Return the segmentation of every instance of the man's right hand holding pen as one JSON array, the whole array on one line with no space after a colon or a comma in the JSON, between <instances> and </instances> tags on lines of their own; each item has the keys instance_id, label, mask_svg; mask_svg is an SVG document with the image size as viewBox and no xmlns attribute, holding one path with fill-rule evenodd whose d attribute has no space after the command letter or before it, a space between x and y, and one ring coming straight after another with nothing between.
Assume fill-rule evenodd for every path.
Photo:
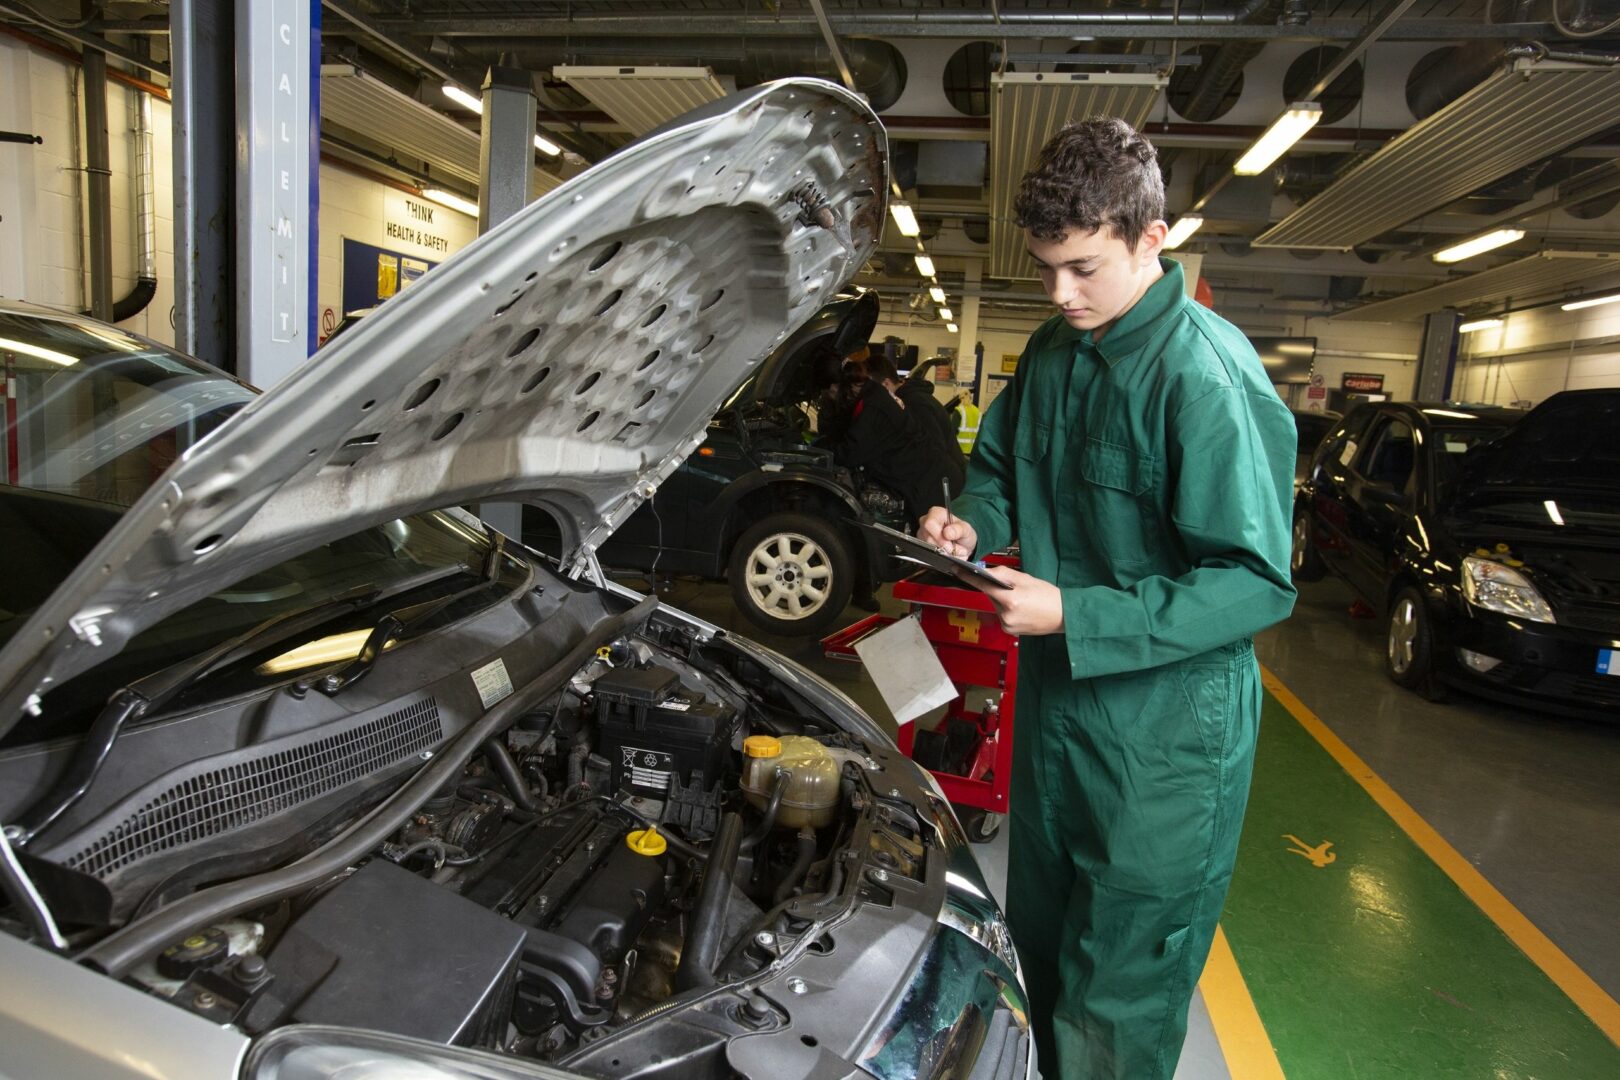
<instances>
[{"instance_id":1,"label":"man's right hand holding pen","mask_svg":"<svg viewBox=\"0 0 1620 1080\"><path fill-rule=\"evenodd\" d=\"M969 523L952 515L946 506L934 506L920 519L917 534L923 540L956 557L967 559L972 558L977 542L976 532Z\"/></svg>"}]
</instances>

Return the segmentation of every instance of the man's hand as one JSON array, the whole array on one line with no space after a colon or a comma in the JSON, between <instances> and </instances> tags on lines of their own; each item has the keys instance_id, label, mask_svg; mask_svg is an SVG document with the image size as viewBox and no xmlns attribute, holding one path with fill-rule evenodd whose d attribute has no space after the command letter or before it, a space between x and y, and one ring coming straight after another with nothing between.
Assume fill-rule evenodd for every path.
<instances>
[{"instance_id":1,"label":"man's hand","mask_svg":"<svg viewBox=\"0 0 1620 1080\"><path fill-rule=\"evenodd\" d=\"M1004 631L1015 636L1030 636L1060 633L1065 628L1061 591L1053 584L1008 567L990 566L986 571L1010 586L1006 589L984 588L984 593L994 604Z\"/></svg>"},{"instance_id":2,"label":"man's hand","mask_svg":"<svg viewBox=\"0 0 1620 1080\"><path fill-rule=\"evenodd\" d=\"M970 524L960 518L951 516L945 506L934 506L920 519L917 533L918 537L948 553L961 558L971 558L977 544L976 532Z\"/></svg>"}]
</instances>

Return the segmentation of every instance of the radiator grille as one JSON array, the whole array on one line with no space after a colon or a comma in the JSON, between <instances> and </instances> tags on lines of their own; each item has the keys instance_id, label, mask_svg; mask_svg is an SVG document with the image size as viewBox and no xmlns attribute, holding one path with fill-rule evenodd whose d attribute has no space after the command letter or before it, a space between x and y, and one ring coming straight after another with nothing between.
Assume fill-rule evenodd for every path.
<instances>
[{"instance_id":1,"label":"radiator grille","mask_svg":"<svg viewBox=\"0 0 1620 1080\"><path fill-rule=\"evenodd\" d=\"M201 773L171 785L65 861L70 867L103 878L151 855L250 825L330 792L435 745L443 735L436 701L430 698L350 730Z\"/></svg>"}]
</instances>

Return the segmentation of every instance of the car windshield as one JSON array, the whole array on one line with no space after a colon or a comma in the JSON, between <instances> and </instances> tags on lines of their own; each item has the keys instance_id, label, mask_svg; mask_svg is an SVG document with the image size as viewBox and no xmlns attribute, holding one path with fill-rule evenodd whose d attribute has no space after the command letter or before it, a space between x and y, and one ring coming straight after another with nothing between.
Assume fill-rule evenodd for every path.
<instances>
[{"instance_id":1,"label":"car windshield","mask_svg":"<svg viewBox=\"0 0 1620 1080\"><path fill-rule=\"evenodd\" d=\"M1447 484L1456 479L1470 450L1494 438L1504 430L1505 425L1480 423L1471 426L1437 427L1432 429L1435 450L1436 478L1440 484Z\"/></svg>"},{"instance_id":2,"label":"car windshield","mask_svg":"<svg viewBox=\"0 0 1620 1080\"><path fill-rule=\"evenodd\" d=\"M102 324L28 312L0 311L0 351L8 388L0 493L0 548L6 552L6 573L0 576L0 647L7 643L167 467L252 400L252 388L202 363ZM315 548L163 619L136 636L116 658L47 694L45 714L12 730L6 744L74 730L119 686L277 617L311 609L339 597L453 574L457 567L477 572L486 559L489 544L481 527L446 514L424 514L382 525Z\"/></svg>"}]
</instances>

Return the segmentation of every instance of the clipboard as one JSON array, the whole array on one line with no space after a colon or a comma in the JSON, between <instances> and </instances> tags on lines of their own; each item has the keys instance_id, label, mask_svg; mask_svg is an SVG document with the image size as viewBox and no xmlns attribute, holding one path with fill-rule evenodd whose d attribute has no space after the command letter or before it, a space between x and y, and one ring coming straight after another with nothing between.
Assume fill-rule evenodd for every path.
<instances>
[{"instance_id":1,"label":"clipboard","mask_svg":"<svg viewBox=\"0 0 1620 1080\"><path fill-rule=\"evenodd\" d=\"M916 537L877 523L866 523L851 520L853 524L900 548L899 558L965 580L976 587L1006 589L1009 585L987 572L983 564L951 555Z\"/></svg>"}]
</instances>

